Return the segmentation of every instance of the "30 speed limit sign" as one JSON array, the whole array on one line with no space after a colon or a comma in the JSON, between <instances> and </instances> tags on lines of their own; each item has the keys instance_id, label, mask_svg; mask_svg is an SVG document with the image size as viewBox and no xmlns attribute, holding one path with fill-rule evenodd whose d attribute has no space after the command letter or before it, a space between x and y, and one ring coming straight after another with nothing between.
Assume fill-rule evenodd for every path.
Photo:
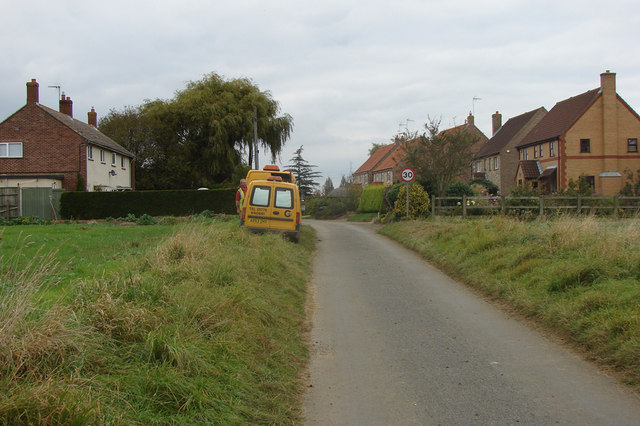
<instances>
[{"instance_id":1,"label":"30 speed limit sign","mask_svg":"<svg viewBox=\"0 0 640 426\"><path fill-rule=\"evenodd\" d=\"M415 175L414 171L410 168L406 168L402 170L401 177L404 182L410 182L414 179Z\"/></svg>"}]
</instances>

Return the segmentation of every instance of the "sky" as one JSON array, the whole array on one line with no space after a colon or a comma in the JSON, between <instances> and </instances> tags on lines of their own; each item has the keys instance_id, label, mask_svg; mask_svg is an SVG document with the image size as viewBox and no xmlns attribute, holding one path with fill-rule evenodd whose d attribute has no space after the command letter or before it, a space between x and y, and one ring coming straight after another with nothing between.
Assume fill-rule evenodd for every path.
<instances>
[{"instance_id":1,"label":"sky","mask_svg":"<svg viewBox=\"0 0 640 426\"><path fill-rule=\"evenodd\" d=\"M470 112L482 132L491 138L491 115L499 110L504 121L542 106L550 110L555 103L600 86L600 74L608 70L616 73L617 93L635 110L640 112L640 3L636 0L443 0L322 0L208 0L140 0L93 2L70 0L33 0L22 2L4 0L0 17L0 89L0 122L26 104L26 82L36 79L40 85L40 103L58 109L58 87L73 100L74 118L86 121L86 113L94 106L100 120L112 109L119 110L155 99L169 100L188 83L213 72L227 79L248 78L280 104L281 112L293 116L294 130L275 164L286 166L297 148L303 147L302 156L322 174L320 185L329 177L336 186L365 162L372 144L388 144L401 130L422 131L427 120L440 120L441 130L464 123ZM259 165L272 162L267 154Z\"/></svg>"}]
</instances>

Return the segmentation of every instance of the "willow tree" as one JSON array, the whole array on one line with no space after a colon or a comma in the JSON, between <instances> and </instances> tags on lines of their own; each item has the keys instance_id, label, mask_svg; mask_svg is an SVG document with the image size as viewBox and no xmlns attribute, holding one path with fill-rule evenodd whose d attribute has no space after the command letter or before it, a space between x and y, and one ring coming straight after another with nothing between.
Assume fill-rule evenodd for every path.
<instances>
[{"instance_id":1,"label":"willow tree","mask_svg":"<svg viewBox=\"0 0 640 426\"><path fill-rule=\"evenodd\" d=\"M259 145L264 149L268 149L274 159L280 153L292 130L293 124L292 118L287 114L280 115L279 105L268 92L263 92L248 79L225 80L216 74L210 74L198 81L188 82L185 89L177 92L174 98L168 101L160 100L149 102L139 108L140 118L152 126L144 141L151 158L144 159L147 169L161 185L152 184L153 189L211 186L231 177L233 170L247 155L249 164L253 159L254 127L254 117L257 117L257 135ZM115 140L127 147L127 140L119 139L116 135ZM101 122L101 129L110 127ZM128 133L121 131L122 136Z\"/></svg>"}]
</instances>

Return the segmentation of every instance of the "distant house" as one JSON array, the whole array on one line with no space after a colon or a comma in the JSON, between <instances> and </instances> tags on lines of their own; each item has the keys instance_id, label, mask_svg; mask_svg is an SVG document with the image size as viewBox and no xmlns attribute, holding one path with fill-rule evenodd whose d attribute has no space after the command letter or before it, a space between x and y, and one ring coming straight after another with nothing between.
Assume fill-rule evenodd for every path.
<instances>
[{"instance_id":1,"label":"distant house","mask_svg":"<svg viewBox=\"0 0 640 426\"><path fill-rule=\"evenodd\" d=\"M89 191L106 191L134 189L134 158L133 154L97 130L97 115L93 108L88 113L87 124L73 118L73 101L63 94L59 102L59 111L53 110L39 103L39 84L34 79L27 83L27 104L0 123L0 187L46 187L76 190L79 184Z\"/></svg>"},{"instance_id":2,"label":"distant house","mask_svg":"<svg viewBox=\"0 0 640 426\"><path fill-rule=\"evenodd\" d=\"M375 151L353 174L353 182L365 186L372 183L383 184L391 184L401 182L401 171L406 165L406 149L405 144L411 145L413 141L404 142L398 139L394 143L382 146ZM471 133L479 139L471 148L474 153L478 152L489 139L475 126L473 115L469 114L465 124L449 129L443 130L442 133L460 130ZM471 175L470 168L461 171L461 178L468 180Z\"/></svg>"},{"instance_id":3,"label":"distant house","mask_svg":"<svg viewBox=\"0 0 640 426\"><path fill-rule=\"evenodd\" d=\"M510 119L502 126L502 115L497 111L492 116L492 137L476 154L473 165L473 176L486 179L497 185L501 194L508 194L514 186L519 162L518 150L515 148L531 130L544 116L547 112L545 108L541 107Z\"/></svg>"},{"instance_id":4,"label":"distant house","mask_svg":"<svg viewBox=\"0 0 640 426\"><path fill-rule=\"evenodd\" d=\"M545 190L552 193L560 189L566 189L571 180L578 181L583 175L591 186L594 194L610 196L618 193L624 184L624 171L628 169L634 171L640 168L640 154L638 150L638 139L640 135L640 117L616 92L615 74L607 71L601 74L601 83L600 87L557 103L523 139L516 147L519 152L519 165L516 175L516 183L521 184L528 182L535 187L540 186Z\"/></svg>"}]
</instances>

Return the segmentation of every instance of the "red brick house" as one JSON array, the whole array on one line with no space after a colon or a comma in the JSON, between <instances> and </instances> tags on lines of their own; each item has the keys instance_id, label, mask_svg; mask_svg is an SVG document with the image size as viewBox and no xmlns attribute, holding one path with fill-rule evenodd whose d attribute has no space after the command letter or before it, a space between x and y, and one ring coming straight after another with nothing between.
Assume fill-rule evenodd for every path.
<instances>
[{"instance_id":1,"label":"red brick house","mask_svg":"<svg viewBox=\"0 0 640 426\"><path fill-rule=\"evenodd\" d=\"M640 168L640 153L638 149L638 140L640 136L640 116L617 94L615 74L607 71L600 75L600 87L558 102L518 145L520 163L516 176L516 183L521 184L528 182L552 193L560 189L567 189L570 181L577 181L583 176L591 186L595 195L610 196L617 194L624 185L625 170L636 171Z\"/></svg>"},{"instance_id":2,"label":"red brick house","mask_svg":"<svg viewBox=\"0 0 640 426\"><path fill-rule=\"evenodd\" d=\"M406 165L404 160L407 155L407 146L411 146L413 140L405 142L398 138L394 143L380 147L353 173L353 182L365 186L372 183L383 184L391 184L401 182L401 171ZM475 125L473 115L469 114L465 124L449 129L444 130L440 133L461 131L469 133L477 138L477 142L471 147L471 151L475 154L487 143L488 139ZM469 180L471 177L471 167L462 170L459 177L464 180Z\"/></svg>"},{"instance_id":3,"label":"red brick house","mask_svg":"<svg viewBox=\"0 0 640 426\"><path fill-rule=\"evenodd\" d=\"M85 189L92 191L101 190L105 191L134 189L134 158L133 154L97 130L97 113L92 109L87 115L89 120L85 123L73 118L73 101L63 94L59 102L59 112L39 103L39 84L34 79L27 83L27 104L0 123L0 187L45 187L75 190L84 182Z\"/></svg>"}]
</instances>

